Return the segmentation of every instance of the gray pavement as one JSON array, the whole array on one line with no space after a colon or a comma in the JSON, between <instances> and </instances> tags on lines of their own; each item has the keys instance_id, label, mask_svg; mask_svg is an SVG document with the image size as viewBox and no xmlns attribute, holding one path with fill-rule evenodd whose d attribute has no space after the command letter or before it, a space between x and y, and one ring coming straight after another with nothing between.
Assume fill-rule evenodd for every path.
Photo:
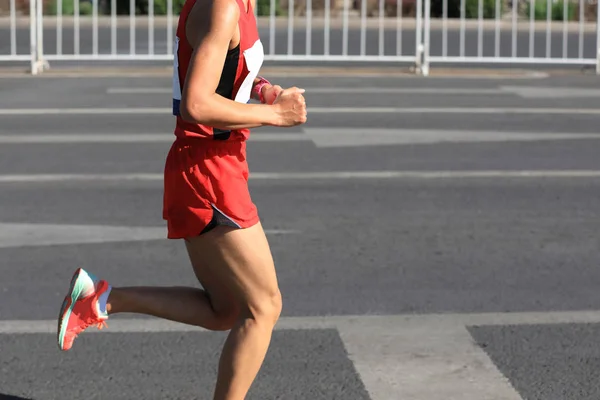
<instances>
[{"instance_id":1,"label":"gray pavement","mask_svg":"<svg viewBox=\"0 0 600 400\"><path fill-rule=\"evenodd\" d=\"M263 370L249 398L265 399L448 400L590 399L597 395L594 336L600 319L598 240L600 177L599 114L576 112L600 108L597 76L554 76L534 79L382 78L327 78L282 77L281 84L307 87L308 107L316 110L305 126L288 130L272 128L256 129L248 145L252 192L272 247L284 300L284 311ZM54 344L55 316L73 269L81 265L118 285L194 285L194 278L181 243L164 239L161 172L172 138L173 119L162 108L169 108L168 78L20 78L0 79L0 303L0 396L39 400L59 398L210 398L218 351L225 335L133 315L115 317L103 333L86 332L67 355L59 353ZM127 114L144 107L158 110L139 115ZM398 91L383 95L369 88ZM510 106L524 113L505 112ZM398 112L382 112L392 105ZM417 106L428 110L406 112Z\"/></svg>"},{"instance_id":2,"label":"gray pavement","mask_svg":"<svg viewBox=\"0 0 600 400\"><path fill-rule=\"evenodd\" d=\"M61 393L66 399L85 394L85 398L114 399L172 399L197 398L199 392L205 391L214 384L219 355L218 349L223 345L223 335L212 333L165 333L150 335L141 333L133 334L117 334L111 333L100 338L100 342L81 337L79 345L84 346L101 346L108 349L105 362L90 368L81 373L81 364L88 364L86 352L78 352L63 358L54 378L42 385L34 384L21 396L34 399L57 398ZM256 381L253 392L247 399L265 399L263 393L272 393L272 398L300 399L299 393L314 399L354 399L369 400L368 395L345 351L341 340L336 330L318 330L314 331L292 331L276 332L273 339L273 350L265 363L262 376ZM37 381L48 368L56 368L56 354L49 350L56 346L51 335L34 335L27 337L6 336L0 336L0 347L8 349L2 353L5 359L17 359L3 375L3 381ZM122 358L122 347L136 348L135 355L128 359ZM328 378L315 380L310 371L321 371ZM274 381L280 390L272 392ZM316 352L322 357L309 357ZM119 341L119 347L113 345L115 341ZM164 369L167 364L175 368ZM114 390L120 387L126 390Z\"/></svg>"},{"instance_id":3,"label":"gray pavement","mask_svg":"<svg viewBox=\"0 0 600 400\"><path fill-rule=\"evenodd\" d=\"M534 325L528 326L484 327L472 328L471 331L479 345L483 346L505 374L510 377L513 384L523 392L527 398L542 397L548 399L568 398L568 394L583 389L587 398L597 398L600 394L600 387L588 388L586 382L598 379L598 350L594 338L599 334L600 324L555 324L547 326ZM549 364L555 366L548 373L532 379L531 375L523 372ZM565 395L556 395L559 391ZM510 351L505 347L511 346Z\"/></svg>"}]
</instances>

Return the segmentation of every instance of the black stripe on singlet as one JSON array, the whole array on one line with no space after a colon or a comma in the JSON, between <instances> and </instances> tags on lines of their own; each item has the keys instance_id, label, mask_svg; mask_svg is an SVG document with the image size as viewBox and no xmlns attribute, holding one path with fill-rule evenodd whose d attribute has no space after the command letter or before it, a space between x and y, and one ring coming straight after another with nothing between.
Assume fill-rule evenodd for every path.
<instances>
[{"instance_id":1,"label":"black stripe on singlet","mask_svg":"<svg viewBox=\"0 0 600 400\"><path fill-rule=\"evenodd\" d=\"M233 100L233 92L239 59L240 53L240 44L234 48L229 50L226 57L219 84L217 88L216 93L226 98ZM228 140L232 130L225 130L214 128L213 129L214 140Z\"/></svg>"}]
</instances>

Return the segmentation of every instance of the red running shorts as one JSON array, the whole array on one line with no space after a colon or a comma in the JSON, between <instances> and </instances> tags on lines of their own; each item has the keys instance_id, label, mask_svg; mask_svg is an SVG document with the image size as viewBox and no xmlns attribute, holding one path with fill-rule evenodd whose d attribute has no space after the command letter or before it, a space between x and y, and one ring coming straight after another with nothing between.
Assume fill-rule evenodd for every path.
<instances>
[{"instance_id":1,"label":"red running shorts","mask_svg":"<svg viewBox=\"0 0 600 400\"><path fill-rule=\"evenodd\" d=\"M249 171L246 156L246 141L222 141L207 139L177 138L170 149L165 163L164 182L163 217L167 222L169 239L178 239L198 236L220 224L241 228L248 228L259 222L258 210L251 199L248 186Z\"/></svg>"}]
</instances>

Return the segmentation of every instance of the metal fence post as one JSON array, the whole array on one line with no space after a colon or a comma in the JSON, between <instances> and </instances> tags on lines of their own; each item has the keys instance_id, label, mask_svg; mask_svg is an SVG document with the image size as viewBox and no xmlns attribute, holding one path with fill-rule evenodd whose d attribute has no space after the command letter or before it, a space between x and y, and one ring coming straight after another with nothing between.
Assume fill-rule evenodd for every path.
<instances>
[{"instance_id":1,"label":"metal fence post","mask_svg":"<svg viewBox=\"0 0 600 400\"><path fill-rule=\"evenodd\" d=\"M36 20L37 14L36 15L37 0L30 0L29 4L30 18L30 66L32 75L37 75L38 71L37 69L38 65L37 60L38 55L37 42L38 37L37 32L37 24Z\"/></svg>"},{"instance_id":2,"label":"metal fence post","mask_svg":"<svg viewBox=\"0 0 600 400\"><path fill-rule=\"evenodd\" d=\"M44 59L43 32L43 0L37 0L36 21L37 48L37 55L36 59L37 63L37 69L42 71L47 68L47 64Z\"/></svg>"},{"instance_id":3,"label":"metal fence post","mask_svg":"<svg viewBox=\"0 0 600 400\"><path fill-rule=\"evenodd\" d=\"M422 73L422 55L423 51L422 32L422 22L423 0L417 0L416 3L417 10L416 11L416 32L415 55L415 68L417 73Z\"/></svg>"},{"instance_id":4,"label":"metal fence post","mask_svg":"<svg viewBox=\"0 0 600 400\"><path fill-rule=\"evenodd\" d=\"M596 0L596 5L597 23L596 32L597 30L596 41L596 46L597 50L596 59L596 72L599 76L600 74L600 0Z\"/></svg>"},{"instance_id":5,"label":"metal fence post","mask_svg":"<svg viewBox=\"0 0 600 400\"><path fill-rule=\"evenodd\" d=\"M431 4L431 0L425 0L425 9L424 24L423 55L422 76L429 76L429 63L430 41L430 18Z\"/></svg>"}]
</instances>

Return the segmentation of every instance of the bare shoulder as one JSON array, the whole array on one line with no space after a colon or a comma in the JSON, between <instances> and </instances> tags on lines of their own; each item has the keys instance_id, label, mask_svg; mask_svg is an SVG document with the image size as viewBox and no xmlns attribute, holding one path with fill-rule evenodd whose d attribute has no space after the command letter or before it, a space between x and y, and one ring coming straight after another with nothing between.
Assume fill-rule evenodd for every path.
<instances>
[{"instance_id":1,"label":"bare shoulder","mask_svg":"<svg viewBox=\"0 0 600 400\"><path fill-rule=\"evenodd\" d=\"M194 6L190 12L186 26L186 33L191 42L206 36L214 34L219 35L233 33L237 27L238 21L240 14L239 6L237 5L236 0L197 0ZM190 43L193 47L195 43Z\"/></svg>"}]
</instances>

